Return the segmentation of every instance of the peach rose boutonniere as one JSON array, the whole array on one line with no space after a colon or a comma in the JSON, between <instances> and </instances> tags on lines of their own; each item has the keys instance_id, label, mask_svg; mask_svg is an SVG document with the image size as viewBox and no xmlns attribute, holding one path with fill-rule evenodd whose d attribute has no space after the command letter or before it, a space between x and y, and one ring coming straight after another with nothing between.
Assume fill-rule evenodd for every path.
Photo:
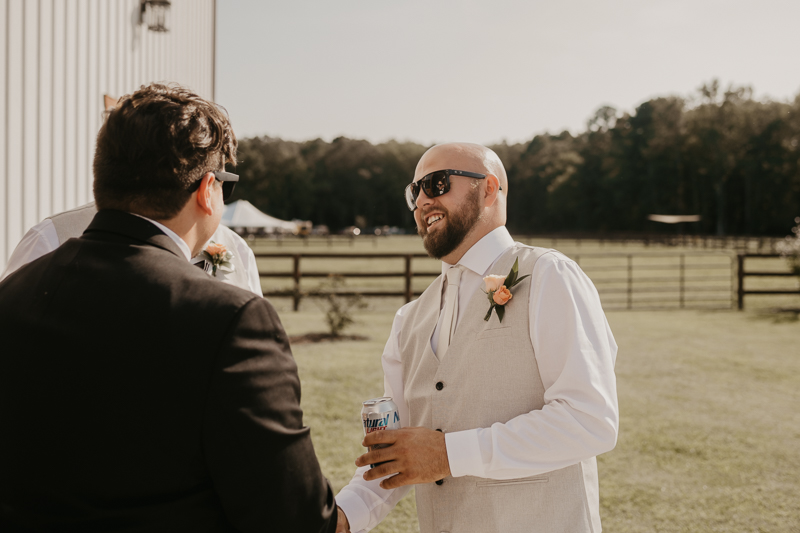
<instances>
[{"instance_id":1,"label":"peach rose boutonniere","mask_svg":"<svg viewBox=\"0 0 800 533\"><path fill-rule=\"evenodd\" d=\"M212 240L211 242L202 253L203 258L209 262L212 266L212 275L216 277L218 269L224 272L234 272L234 266L229 262L234 256L232 252L228 251L225 245L216 243Z\"/></svg>"},{"instance_id":2,"label":"peach rose boutonniere","mask_svg":"<svg viewBox=\"0 0 800 533\"><path fill-rule=\"evenodd\" d=\"M507 276L494 275L490 275L483 278L486 288L485 292L490 302L490 307L484 319L486 322L490 319L492 311L495 311L501 323L505 312L505 305L511 300L512 296L510 289L517 285L529 275L518 277L518 259L517 257L511 270Z\"/></svg>"}]
</instances>

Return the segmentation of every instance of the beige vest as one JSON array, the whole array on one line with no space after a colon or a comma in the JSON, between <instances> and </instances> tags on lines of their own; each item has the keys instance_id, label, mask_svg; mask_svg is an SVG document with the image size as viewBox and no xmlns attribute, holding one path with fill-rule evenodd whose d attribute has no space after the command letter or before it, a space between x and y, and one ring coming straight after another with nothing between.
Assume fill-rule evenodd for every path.
<instances>
[{"instance_id":1,"label":"beige vest","mask_svg":"<svg viewBox=\"0 0 800 533\"><path fill-rule=\"evenodd\" d=\"M94 201L84 205L68 211L48 217L52 222L58 238L59 245L63 244L67 239L80 237L93 219L97 211ZM210 240L223 245L235 254L231 261L235 272L223 272L218 270L216 278L221 281L249 290L248 278L246 273L244 259L238 253L237 241L242 239L234 232L221 224ZM196 262L197 258L193 258L192 263Z\"/></svg>"},{"instance_id":2,"label":"beige vest","mask_svg":"<svg viewBox=\"0 0 800 533\"><path fill-rule=\"evenodd\" d=\"M483 320L489 305L485 293L478 290L460 320L453 341L441 363L433 352L430 342L440 310L443 276L430 285L409 312L399 339L400 352L403 357L404 394L408 403L410 424L448 432L489 427L494 423L504 423L518 415L542 408L544 391L529 334L529 304L530 278L525 279L512 290L514 296L507 305L502 324L494 312L488 322ZM571 466L532 477L507 480L495 480L468 476L444 479L441 484L430 483L416 486L416 500L421 533L453 532L498 533L532 532L553 533L597 533L601 531L599 512L599 495L596 461L594 457ZM507 275L518 256L520 276L532 273L535 262L548 250L515 244L497 261L490 274Z\"/></svg>"}]
</instances>

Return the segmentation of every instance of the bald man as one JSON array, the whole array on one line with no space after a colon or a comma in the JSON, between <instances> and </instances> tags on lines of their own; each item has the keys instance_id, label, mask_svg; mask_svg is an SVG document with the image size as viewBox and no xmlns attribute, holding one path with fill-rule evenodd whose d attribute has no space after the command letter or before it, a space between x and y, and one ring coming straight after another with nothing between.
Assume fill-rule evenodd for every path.
<instances>
[{"instance_id":1,"label":"bald man","mask_svg":"<svg viewBox=\"0 0 800 533\"><path fill-rule=\"evenodd\" d=\"M498 155L486 147L465 143L436 145L426 152L417 165L413 182L406 188L406 198L428 254L442 260L442 273L419 298L398 310L382 358L386 396L394 397L404 429L373 432L364 439L364 446L389 445L356 458L357 473L336 498L339 509L339 531L366 531L376 526L414 485L421 532L601 532L596 456L615 447L618 429L618 409L614 369L617 347L604 314L595 287L574 261L554 250L532 247L514 242L505 226L508 180ZM519 284L505 280L517 263Z\"/></svg>"}]
</instances>

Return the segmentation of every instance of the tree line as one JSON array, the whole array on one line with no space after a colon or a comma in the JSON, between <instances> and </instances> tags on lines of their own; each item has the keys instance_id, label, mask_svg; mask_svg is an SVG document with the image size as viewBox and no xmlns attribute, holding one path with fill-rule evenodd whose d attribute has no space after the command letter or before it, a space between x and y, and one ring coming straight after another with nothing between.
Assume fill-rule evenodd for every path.
<instances>
[{"instance_id":1,"label":"tree line","mask_svg":"<svg viewBox=\"0 0 800 533\"><path fill-rule=\"evenodd\" d=\"M716 80L704 85L692 97L659 97L644 102L631 113L620 113L607 105L596 110L583 132L536 135L527 143L491 145L503 161L509 176L508 226L512 231L524 234L551 232L611 233L632 232L676 232L676 228L647 221L648 214L701 215L701 222L681 226L680 232L725 235L785 235L800 211L800 94L791 102L754 99L751 88L730 86L724 91ZM236 199L246 199L270 215L285 219L302 219L329 226L332 231L348 226L398 226L413 231L414 221L403 200L403 189L412 179L416 163L427 147L416 143L392 141L380 144L340 137L328 142L318 139L298 143L264 136L240 140L238 171L242 178L236 190Z\"/></svg>"}]
</instances>

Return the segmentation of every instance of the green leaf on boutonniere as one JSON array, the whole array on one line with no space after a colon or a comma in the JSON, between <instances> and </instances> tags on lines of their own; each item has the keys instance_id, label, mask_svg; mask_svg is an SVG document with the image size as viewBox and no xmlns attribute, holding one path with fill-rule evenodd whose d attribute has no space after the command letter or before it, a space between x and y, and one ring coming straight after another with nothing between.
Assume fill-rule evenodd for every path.
<instances>
[{"instance_id":1,"label":"green leaf on boutonniere","mask_svg":"<svg viewBox=\"0 0 800 533\"><path fill-rule=\"evenodd\" d=\"M518 258L516 258L513 266L511 270L505 279L504 284L509 290L513 287L518 284L526 278L530 276L527 275L518 278Z\"/></svg>"},{"instance_id":2,"label":"green leaf on boutonniere","mask_svg":"<svg viewBox=\"0 0 800 533\"><path fill-rule=\"evenodd\" d=\"M526 278L530 276L531 275L524 275L526 276L519 277L519 278L515 280L513 284L509 286L507 286L509 289L520 283Z\"/></svg>"},{"instance_id":3,"label":"green leaf on boutonniere","mask_svg":"<svg viewBox=\"0 0 800 533\"><path fill-rule=\"evenodd\" d=\"M503 283L506 287L510 289L514 285L518 275L518 258L515 258L514 264L511 270L505 279L504 283Z\"/></svg>"},{"instance_id":4,"label":"green leaf on boutonniere","mask_svg":"<svg viewBox=\"0 0 800 533\"><path fill-rule=\"evenodd\" d=\"M497 314L498 318L501 323L504 317L505 310L505 306L498 305L494 307Z\"/></svg>"}]
</instances>

